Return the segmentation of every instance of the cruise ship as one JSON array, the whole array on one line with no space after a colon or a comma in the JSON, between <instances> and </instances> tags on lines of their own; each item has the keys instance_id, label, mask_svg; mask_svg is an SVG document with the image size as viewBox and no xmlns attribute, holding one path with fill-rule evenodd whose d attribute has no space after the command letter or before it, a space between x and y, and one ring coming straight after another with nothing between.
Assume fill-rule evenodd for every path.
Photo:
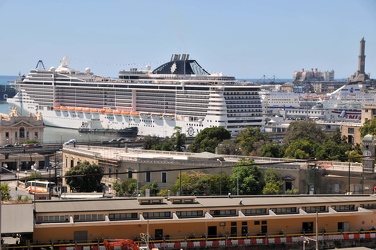
<instances>
[{"instance_id":1,"label":"cruise ship","mask_svg":"<svg viewBox=\"0 0 376 250\"><path fill-rule=\"evenodd\" d=\"M21 115L40 112L46 126L80 129L123 129L131 127L138 127L138 135L153 135L161 137L171 136L178 128L189 137L195 137L204 128L220 126L226 128L233 135L238 134L240 130L250 126L262 126L263 122L262 107L259 93L260 87L248 82L237 81L234 76L225 76L220 73L211 74L199 65L197 61L189 59L189 54L173 54L170 61L152 70L147 65L146 70L140 70L136 68L120 71L118 78L105 77L92 73L88 67L82 72L69 68L69 58L64 57L57 68L52 67L48 69L37 67L31 70L27 76L14 83L18 91L14 97L6 99L10 105L18 109Z\"/></svg>"}]
</instances>

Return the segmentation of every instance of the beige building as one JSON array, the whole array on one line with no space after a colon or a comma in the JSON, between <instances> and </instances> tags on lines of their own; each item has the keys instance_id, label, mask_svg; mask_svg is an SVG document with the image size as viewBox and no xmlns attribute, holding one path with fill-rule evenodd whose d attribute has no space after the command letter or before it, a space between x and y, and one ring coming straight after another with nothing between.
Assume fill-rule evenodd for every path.
<instances>
[{"instance_id":1,"label":"beige building","mask_svg":"<svg viewBox=\"0 0 376 250\"><path fill-rule=\"evenodd\" d=\"M44 128L43 119L40 113L34 114L36 115L31 114L28 116L19 116L16 109L11 110L9 115L1 114L0 125L0 130L1 134L0 139L0 145L9 144L15 145L16 143L21 144L26 141L35 141L39 143L43 143L43 134Z\"/></svg>"},{"instance_id":2,"label":"beige building","mask_svg":"<svg viewBox=\"0 0 376 250\"><path fill-rule=\"evenodd\" d=\"M349 142L355 145L357 144L361 145L362 139L360 133L360 127L368 120L370 120L376 118L376 104L367 104L362 107L361 119L361 123L353 123L341 124L341 135L347 137Z\"/></svg>"},{"instance_id":3,"label":"beige building","mask_svg":"<svg viewBox=\"0 0 376 250\"><path fill-rule=\"evenodd\" d=\"M64 145L62 158L63 164L63 174L78 163L86 161L92 164L97 164L104 168L104 176L101 181L110 187L117 181L123 181L129 178L137 179L138 188L156 181L160 189L170 189L178 179L181 172L190 171L199 171L214 174L221 174L219 173L231 174L233 168L242 157L238 156L227 156L209 153L169 152L171 151L158 151L135 149L89 146L80 144L75 146L71 145ZM263 158L259 161L261 170L270 167L274 168L278 170L284 183L284 190L300 189L300 186L306 187L300 182L301 169L299 163L276 164L274 162L267 166L264 161L268 158ZM227 194L228 190L223 190L222 194ZM65 180L63 180L63 185L66 185ZM307 163L301 163L306 167ZM277 159L276 161L285 159Z\"/></svg>"},{"instance_id":4,"label":"beige building","mask_svg":"<svg viewBox=\"0 0 376 250\"><path fill-rule=\"evenodd\" d=\"M362 119L361 122L363 124L368 120L370 120L374 118L376 118L376 104L367 104L363 106L362 110L361 119Z\"/></svg>"}]
</instances>

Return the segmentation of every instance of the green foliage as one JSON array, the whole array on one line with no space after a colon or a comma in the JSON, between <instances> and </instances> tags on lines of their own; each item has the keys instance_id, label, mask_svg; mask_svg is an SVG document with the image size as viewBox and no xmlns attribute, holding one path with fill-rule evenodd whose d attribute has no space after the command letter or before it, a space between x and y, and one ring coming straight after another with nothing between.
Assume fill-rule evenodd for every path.
<instances>
[{"instance_id":1,"label":"green foliage","mask_svg":"<svg viewBox=\"0 0 376 250\"><path fill-rule=\"evenodd\" d=\"M290 194L288 195L294 194L298 194L299 193L298 189L292 189L294 190L289 189L287 191L286 189L286 194Z\"/></svg>"},{"instance_id":2,"label":"green foliage","mask_svg":"<svg viewBox=\"0 0 376 250\"><path fill-rule=\"evenodd\" d=\"M281 180L280 174L275 170L273 169L267 169L264 173L264 177L265 185L262 191L263 194L266 195L277 194L281 194L282 192L282 187L283 183Z\"/></svg>"},{"instance_id":3,"label":"green foliage","mask_svg":"<svg viewBox=\"0 0 376 250\"><path fill-rule=\"evenodd\" d=\"M18 194L17 197L16 202L20 203L24 202L28 202L32 200L29 196L26 195L24 196L20 194Z\"/></svg>"},{"instance_id":4,"label":"green foliage","mask_svg":"<svg viewBox=\"0 0 376 250\"><path fill-rule=\"evenodd\" d=\"M9 183L0 183L1 200L2 201L9 201L11 198L10 192L10 188L8 184Z\"/></svg>"},{"instance_id":5,"label":"green foliage","mask_svg":"<svg viewBox=\"0 0 376 250\"><path fill-rule=\"evenodd\" d=\"M30 175L27 176L27 179L30 180L42 179L42 174L39 172L33 171L35 172L31 172Z\"/></svg>"},{"instance_id":6,"label":"green foliage","mask_svg":"<svg viewBox=\"0 0 376 250\"><path fill-rule=\"evenodd\" d=\"M141 192L144 196L145 194L147 189L150 189L150 196L157 196L159 192L159 188L157 183L158 182L154 181L152 183L144 185L141 189Z\"/></svg>"},{"instance_id":7,"label":"green foliage","mask_svg":"<svg viewBox=\"0 0 376 250\"><path fill-rule=\"evenodd\" d=\"M254 161L251 159L243 159L237 163L237 166L232 168L231 183L232 183L233 193L237 193L237 187L239 187L238 192L239 190L239 195L254 195L261 194L261 192L263 185L260 180L262 174L258 166L254 165Z\"/></svg>"},{"instance_id":8,"label":"green foliage","mask_svg":"<svg viewBox=\"0 0 376 250\"><path fill-rule=\"evenodd\" d=\"M104 173L104 169L95 164L91 165L89 162L85 161L78 164L74 167L67 171L65 175L66 181L68 185L73 190L77 192L95 192L93 191L101 192L102 190L101 180Z\"/></svg>"},{"instance_id":9,"label":"green foliage","mask_svg":"<svg viewBox=\"0 0 376 250\"><path fill-rule=\"evenodd\" d=\"M300 138L290 142L289 146L286 148L285 153L285 157L289 158L302 159L308 159L312 157L313 159L315 156L315 144L310 141L306 138Z\"/></svg>"},{"instance_id":10,"label":"green foliage","mask_svg":"<svg viewBox=\"0 0 376 250\"><path fill-rule=\"evenodd\" d=\"M360 133L361 137L363 137L368 134L374 135L375 137L376 133L376 118L374 118L369 120L368 120L364 123L362 127L360 127Z\"/></svg>"},{"instance_id":11,"label":"green foliage","mask_svg":"<svg viewBox=\"0 0 376 250\"><path fill-rule=\"evenodd\" d=\"M257 151L259 148L260 150L263 145L267 143L268 135L264 133L261 132L259 128L251 127L249 127L239 132L241 133L236 137L236 142L239 146L241 149L243 155L257 155Z\"/></svg>"},{"instance_id":12,"label":"green foliage","mask_svg":"<svg viewBox=\"0 0 376 250\"><path fill-rule=\"evenodd\" d=\"M280 194L282 193L282 189L281 188L283 184L283 182L282 181L278 181L276 182L270 182L266 183L262 191L262 194L267 195Z\"/></svg>"},{"instance_id":13,"label":"green foliage","mask_svg":"<svg viewBox=\"0 0 376 250\"><path fill-rule=\"evenodd\" d=\"M167 138L162 138L155 136L151 136L149 135L144 137L143 144L143 149L148 150L152 150L173 151L182 151L182 149L186 141L186 135L183 133L181 133L181 128L177 126L174 129L175 131L171 137L171 138L165 137Z\"/></svg>"},{"instance_id":14,"label":"green foliage","mask_svg":"<svg viewBox=\"0 0 376 250\"><path fill-rule=\"evenodd\" d=\"M303 120L301 121L297 121L291 122L286 132L286 134L283 140L284 144L288 145L294 141L298 139L303 139L303 138L313 143L322 143L325 141L326 135L322 129L320 125L319 125L315 122L311 120Z\"/></svg>"},{"instance_id":15,"label":"green foliage","mask_svg":"<svg viewBox=\"0 0 376 250\"><path fill-rule=\"evenodd\" d=\"M284 154L284 149L283 145L279 145L273 142L270 142L261 147L260 156L264 157L268 157L283 158Z\"/></svg>"},{"instance_id":16,"label":"green foliage","mask_svg":"<svg viewBox=\"0 0 376 250\"><path fill-rule=\"evenodd\" d=\"M228 140L224 140L221 144L219 144L217 148L217 152L218 154L231 155L241 155L241 151L238 144L234 141L236 140L229 139Z\"/></svg>"},{"instance_id":17,"label":"green foliage","mask_svg":"<svg viewBox=\"0 0 376 250\"><path fill-rule=\"evenodd\" d=\"M175 131L172 136L170 140L173 145L174 150L179 152L183 151L182 149L186 141L186 134L185 134L181 132L181 127L177 126L174 129Z\"/></svg>"},{"instance_id":18,"label":"green foliage","mask_svg":"<svg viewBox=\"0 0 376 250\"><path fill-rule=\"evenodd\" d=\"M181 195L207 195L220 194L220 187L222 182L222 194L226 193L231 189L229 188L230 182L230 176L224 173L220 174L212 174L196 171L190 172L182 172L181 177L181 182L179 177L171 188L172 193L179 193L181 188Z\"/></svg>"},{"instance_id":19,"label":"green foliage","mask_svg":"<svg viewBox=\"0 0 376 250\"><path fill-rule=\"evenodd\" d=\"M156 136L155 136L148 135L143 138L143 149L148 150L154 149L152 148L154 147L152 146L157 145L161 143L161 138L160 138Z\"/></svg>"},{"instance_id":20,"label":"green foliage","mask_svg":"<svg viewBox=\"0 0 376 250\"><path fill-rule=\"evenodd\" d=\"M337 161L347 161L347 152L351 150L352 145L351 144L343 143L338 143L333 140L329 140L322 144L318 145L315 156L317 159L321 159Z\"/></svg>"},{"instance_id":21,"label":"green foliage","mask_svg":"<svg viewBox=\"0 0 376 250\"><path fill-rule=\"evenodd\" d=\"M208 152L215 153L215 150L218 145L223 141L231 138L231 135L229 131L222 127L214 127L210 128L206 128L199 133L195 138L192 144L191 143L190 151L198 153L203 152Z\"/></svg>"},{"instance_id":22,"label":"green foliage","mask_svg":"<svg viewBox=\"0 0 376 250\"><path fill-rule=\"evenodd\" d=\"M113 188L116 192L116 195L119 196L129 196L136 195L137 187L137 180L132 178L128 178L122 182L117 181L113 184Z\"/></svg>"}]
</instances>

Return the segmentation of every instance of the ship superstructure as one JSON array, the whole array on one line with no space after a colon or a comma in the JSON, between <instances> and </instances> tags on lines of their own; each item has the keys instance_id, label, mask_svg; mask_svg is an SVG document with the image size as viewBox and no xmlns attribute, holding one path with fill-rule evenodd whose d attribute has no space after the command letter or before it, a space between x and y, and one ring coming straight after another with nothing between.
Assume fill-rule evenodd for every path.
<instances>
[{"instance_id":1,"label":"ship superstructure","mask_svg":"<svg viewBox=\"0 0 376 250\"><path fill-rule=\"evenodd\" d=\"M172 135L178 127L189 136L195 136L203 129L208 127L221 126L227 129L234 135L248 126L261 126L263 122L262 109L259 93L261 87L245 82L239 82L233 77L220 74L210 74L198 64L196 60L190 60L188 54L174 54L170 61L151 71L149 66L144 70L132 69L119 72L119 78L111 78L93 74L88 67L82 72L69 68L69 58L62 59L59 67L50 69L38 68L34 69L22 80L15 83L19 94L7 100L11 105L17 107L22 115L39 112L43 115L44 122L48 126L69 128L108 129L123 129L129 127L138 127L139 135L155 135L163 137Z\"/></svg>"}]
</instances>

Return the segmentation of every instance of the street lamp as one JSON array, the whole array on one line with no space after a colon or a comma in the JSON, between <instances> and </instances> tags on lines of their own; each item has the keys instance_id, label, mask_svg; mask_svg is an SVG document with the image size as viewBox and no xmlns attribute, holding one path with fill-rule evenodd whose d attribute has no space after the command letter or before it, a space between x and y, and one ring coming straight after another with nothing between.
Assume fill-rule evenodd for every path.
<instances>
[{"instance_id":1,"label":"street lamp","mask_svg":"<svg viewBox=\"0 0 376 250\"><path fill-rule=\"evenodd\" d=\"M216 160L220 162L221 169L220 167L220 195L222 195L222 170L223 164L221 160L219 159Z\"/></svg>"}]
</instances>

